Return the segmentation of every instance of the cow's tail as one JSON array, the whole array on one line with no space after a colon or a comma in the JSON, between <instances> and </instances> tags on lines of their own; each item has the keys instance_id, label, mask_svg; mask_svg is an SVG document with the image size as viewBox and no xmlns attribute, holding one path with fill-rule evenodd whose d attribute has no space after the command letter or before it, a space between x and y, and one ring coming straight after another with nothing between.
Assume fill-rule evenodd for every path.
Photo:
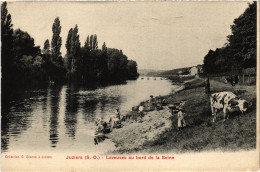
<instances>
[{"instance_id":1,"label":"cow's tail","mask_svg":"<svg viewBox=\"0 0 260 172\"><path fill-rule=\"evenodd\" d=\"M209 99L212 100L214 96L212 95L214 94L207 94Z\"/></svg>"}]
</instances>

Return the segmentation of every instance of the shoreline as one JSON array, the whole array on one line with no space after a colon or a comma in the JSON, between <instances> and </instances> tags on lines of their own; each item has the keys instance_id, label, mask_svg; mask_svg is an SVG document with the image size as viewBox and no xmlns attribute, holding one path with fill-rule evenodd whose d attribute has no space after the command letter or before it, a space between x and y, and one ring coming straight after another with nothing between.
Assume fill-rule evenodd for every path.
<instances>
[{"instance_id":1,"label":"shoreline","mask_svg":"<svg viewBox=\"0 0 260 172\"><path fill-rule=\"evenodd\" d=\"M244 98L252 104L247 113L242 116L236 113L230 117L229 122L222 123L222 116L220 113L216 123L212 123L211 113L208 95L205 94L204 85L204 79L200 78L186 80L180 89L162 97L166 100L168 104L173 104L177 102L184 101L188 102L184 106L185 119L187 123L187 127L181 131L177 131L177 119L176 115L171 115L167 106L163 106L163 110L148 111L141 121L132 121L124 122L122 128L113 130L108 136L116 145L116 149L108 154L127 153L145 153L147 152L152 153L157 152L161 153L174 151L175 153L191 151L219 150L230 151L244 149L249 150L255 148L256 138L255 134L256 132L255 127L251 130L247 130L249 127L256 126L256 86L237 86L236 90L233 90L231 86L225 84L214 80L210 80L211 88L211 92L229 91L233 91L240 97ZM239 131L232 135L234 128ZM139 103L141 105L147 101ZM230 127L228 124L234 124ZM246 118L243 121L242 117Z\"/></svg>"},{"instance_id":2,"label":"shoreline","mask_svg":"<svg viewBox=\"0 0 260 172\"><path fill-rule=\"evenodd\" d=\"M119 152L132 149L135 150L149 142L153 142L159 139L159 137L168 131L172 130L172 115L167 105L162 107L164 108L160 110L147 110L144 107L145 114L143 118L138 120L133 120L127 121L122 123L123 127L113 131L107 135L115 144L117 148L112 152ZM163 99L178 93L186 89L185 84L193 82L195 78L189 79L179 82L175 82L171 80L173 85L179 86L177 89L173 90L168 94L160 97ZM138 116L137 111L130 111L125 115ZM148 100L140 102L138 106L146 106L149 102L149 98ZM126 134L131 131L133 133L137 134L135 138L129 139L131 136ZM124 135L126 137L117 137L120 135ZM145 135L148 131L149 138ZM138 144L133 143L133 142L141 142ZM125 140L128 140L132 143L129 143ZM160 115L160 119L156 118ZM146 124L146 128L142 126ZM122 140L124 140L123 142L122 144Z\"/></svg>"}]
</instances>

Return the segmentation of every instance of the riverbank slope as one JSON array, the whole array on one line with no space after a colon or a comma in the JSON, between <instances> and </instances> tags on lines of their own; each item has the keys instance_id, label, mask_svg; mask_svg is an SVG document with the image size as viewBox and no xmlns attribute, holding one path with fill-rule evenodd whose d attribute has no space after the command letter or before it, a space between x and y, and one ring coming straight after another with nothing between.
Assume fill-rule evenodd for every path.
<instances>
[{"instance_id":1,"label":"riverbank slope","mask_svg":"<svg viewBox=\"0 0 260 172\"><path fill-rule=\"evenodd\" d=\"M177 128L177 115L166 115L168 111L165 106L164 110L156 112L149 112L146 114L150 116L152 123L147 121L128 124L121 129L114 130L109 137L117 144L118 148L114 153L143 153L147 152L154 153L160 153L198 151L218 150L229 151L254 149L256 146L256 86L236 86L234 89L229 85L213 80L210 81L211 88L211 92L231 91L242 98L246 99L249 102L250 106L247 112L243 116L240 112L235 112L230 115L230 119L223 123L223 112L218 113L217 122L212 123L212 119L210 107L209 96L205 92L202 79L199 78L185 83L185 89L176 93L173 93L164 97L169 104L174 104L175 102L186 101L184 106L185 118L188 125L185 129L178 131ZM159 129L162 132L158 132L151 140L146 137L147 131L151 133ZM156 129L151 127L155 125L159 127ZM149 125L152 131L148 131ZM159 126L164 122L163 126ZM165 127L166 123L168 127Z\"/></svg>"}]
</instances>

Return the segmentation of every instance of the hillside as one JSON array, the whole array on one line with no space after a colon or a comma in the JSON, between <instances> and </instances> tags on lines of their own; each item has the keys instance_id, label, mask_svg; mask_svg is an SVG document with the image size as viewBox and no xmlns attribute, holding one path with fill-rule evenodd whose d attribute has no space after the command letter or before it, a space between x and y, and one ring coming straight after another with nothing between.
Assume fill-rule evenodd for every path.
<instances>
[{"instance_id":1,"label":"hillside","mask_svg":"<svg viewBox=\"0 0 260 172\"><path fill-rule=\"evenodd\" d=\"M216 123L212 123L212 119L209 100L208 96L204 92L204 87L193 88L182 91L174 95L170 95L166 97L170 103L182 100L187 100L184 108L186 115L186 122L190 125L186 129L179 131L176 130L177 126L177 119L174 115L172 119L173 125L172 131L166 133L159 139L157 141L148 143L143 149L146 152L152 152L156 151L162 153L171 151L178 152L201 151L211 151L215 150L230 151L256 149L256 86L236 86L235 90L232 90L231 86L221 83L217 81L211 80L211 92L232 91L249 102L250 106L247 112L243 116L241 113L237 112L232 113L229 120L223 122L223 112L218 112Z\"/></svg>"},{"instance_id":2,"label":"hillside","mask_svg":"<svg viewBox=\"0 0 260 172\"><path fill-rule=\"evenodd\" d=\"M234 92L235 94L248 101L250 106L247 112L243 115L239 112L235 112L231 114L229 119L223 122L223 112L219 112L217 116L217 121L213 124L210 106L209 97L205 92L203 85L204 80L200 78L196 79L192 79L189 84L185 83L185 89L177 93L168 95L164 97L168 103L173 104L182 100L186 101L184 107L185 119L188 125L185 129L178 131L177 128L177 116L173 115L170 119L172 128L163 133L160 133L156 140L150 140L143 137L142 131L146 129L143 123L135 123L135 134L126 138L122 137L119 133L124 132L128 128L117 130L117 134L110 138L119 145L117 152L124 153L132 153L136 152L140 153L155 152L159 153L201 151L225 151L248 150L256 148L256 86L237 85L234 89L229 85L213 80L210 81L211 88L211 92L230 91ZM132 140L128 138L138 139L142 140L142 144L140 145L129 147L125 146ZM162 111L157 111L161 116L165 116ZM152 114L147 115L151 118Z\"/></svg>"}]
</instances>

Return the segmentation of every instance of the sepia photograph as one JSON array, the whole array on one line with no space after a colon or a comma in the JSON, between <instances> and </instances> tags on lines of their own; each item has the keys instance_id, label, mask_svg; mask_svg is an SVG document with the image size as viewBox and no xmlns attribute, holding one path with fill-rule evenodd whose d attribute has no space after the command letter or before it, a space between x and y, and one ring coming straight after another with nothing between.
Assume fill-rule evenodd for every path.
<instances>
[{"instance_id":1,"label":"sepia photograph","mask_svg":"<svg viewBox=\"0 0 260 172\"><path fill-rule=\"evenodd\" d=\"M259 3L255 1L205 1L129 2L115 1L111 2L47 1L1 1L1 171L8 171L213 171L259 171L259 24Z\"/></svg>"}]
</instances>

